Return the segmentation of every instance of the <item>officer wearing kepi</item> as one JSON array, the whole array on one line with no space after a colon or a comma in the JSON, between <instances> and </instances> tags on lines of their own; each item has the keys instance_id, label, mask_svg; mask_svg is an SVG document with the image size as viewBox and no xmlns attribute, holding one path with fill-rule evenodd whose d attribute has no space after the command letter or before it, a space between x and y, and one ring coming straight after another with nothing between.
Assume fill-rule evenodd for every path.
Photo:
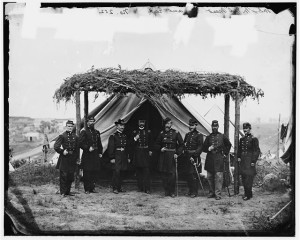
<instances>
[{"instance_id":1,"label":"officer wearing kepi","mask_svg":"<svg viewBox=\"0 0 300 240\"><path fill-rule=\"evenodd\" d=\"M237 156L240 163L240 173L242 177L242 181L244 188L244 194L243 198L244 200L248 200L253 197L252 196L252 190L253 180L256 174L256 167L255 169L256 162L260 154L259 142L258 139L251 134L251 124L247 122L243 124L243 130L245 134L245 136L240 139Z\"/></svg>"},{"instance_id":2,"label":"officer wearing kepi","mask_svg":"<svg viewBox=\"0 0 300 240\"><path fill-rule=\"evenodd\" d=\"M95 185L98 173L100 169L100 159L102 156L103 149L100 134L100 132L94 128L95 121L94 117L90 116L87 121L87 129L82 129L80 133L79 142L80 147L83 151L82 156L82 161L81 166L83 170L84 184L85 193L87 194L92 193L96 193L95 189Z\"/></svg>"},{"instance_id":3,"label":"officer wearing kepi","mask_svg":"<svg viewBox=\"0 0 300 240\"><path fill-rule=\"evenodd\" d=\"M108 143L108 155L110 162L112 165L113 172L112 181L113 193L117 194L121 192L125 192L126 191L122 188L121 171L124 171L128 169L128 165L130 162L131 151L130 146L130 141L127 137L123 132L125 127L125 121L120 119L115 123L117 130L114 134L110 135Z\"/></svg>"},{"instance_id":4,"label":"officer wearing kepi","mask_svg":"<svg viewBox=\"0 0 300 240\"><path fill-rule=\"evenodd\" d=\"M219 125L217 120L212 120L212 132L205 140L203 146L203 152L207 153L205 164L205 168L204 168L207 172L207 178L209 185L210 190L209 191L209 198L215 197L216 201L221 199L221 193L223 180L224 162L226 160L226 156L230 153L231 144L228 138L223 134L218 131Z\"/></svg>"},{"instance_id":5,"label":"officer wearing kepi","mask_svg":"<svg viewBox=\"0 0 300 240\"><path fill-rule=\"evenodd\" d=\"M176 172L177 171L176 166L176 162L179 155L182 154L183 148L183 140L181 134L177 131L171 128L172 127L172 123L171 119L167 117L163 120L164 130L160 132L155 143L155 149L160 150L160 154L158 164L158 169L161 173L163 182L163 186L165 191L165 196L175 197Z\"/></svg>"},{"instance_id":6,"label":"officer wearing kepi","mask_svg":"<svg viewBox=\"0 0 300 240\"><path fill-rule=\"evenodd\" d=\"M133 162L136 168L138 191L143 192L150 194L150 158L152 155L153 140L152 139L151 130L145 130L146 120L139 120L138 123L139 127L138 129L133 131L134 149L134 153Z\"/></svg>"},{"instance_id":7,"label":"officer wearing kepi","mask_svg":"<svg viewBox=\"0 0 300 240\"><path fill-rule=\"evenodd\" d=\"M79 153L78 138L74 132L72 132L74 125L73 121L68 120L66 123L66 131L59 136L54 145L55 151L60 154L57 164L56 168L60 169L60 194L66 196L71 195L69 196L74 196L74 194L70 193L71 185L74 180L74 175L76 167L77 162L79 157Z\"/></svg>"},{"instance_id":8,"label":"officer wearing kepi","mask_svg":"<svg viewBox=\"0 0 300 240\"><path fill-rule=\"evenodd\" d=\"M198 194L198 178L197 173L195 168L196 166L199 173L200 173L202 169L201 164L201 160L200 155L202 151L203 143L203 136L197 129L197 125L198 123L196 119L190 119L189 122L189 128L190 132L189 132L185 135L184 142L184 159L186 168L187 180L189 190L187 195L191 197L192 198L196 197Z\"/></svg>"}]
</instances>

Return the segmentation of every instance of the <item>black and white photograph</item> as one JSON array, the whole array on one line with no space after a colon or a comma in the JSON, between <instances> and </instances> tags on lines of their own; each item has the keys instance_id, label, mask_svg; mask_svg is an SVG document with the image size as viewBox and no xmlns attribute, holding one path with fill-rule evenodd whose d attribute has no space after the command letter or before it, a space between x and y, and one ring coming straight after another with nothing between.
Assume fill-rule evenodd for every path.
<instances>
[{"instance_id":1,"label":"black and white photograph","mask_svg":"<svg viewBox=\"0 0 300 240\"><path fill-rule=\"evenodd\" d=\"M198 2L71 2L31 1L3 2L4 142L4 223L2 229L4 236L175 236L222 237L228 236L249 237L296 237L295 161L296 157L296 2L212 2L208 3Z\"/></svg>"}]
</instances>

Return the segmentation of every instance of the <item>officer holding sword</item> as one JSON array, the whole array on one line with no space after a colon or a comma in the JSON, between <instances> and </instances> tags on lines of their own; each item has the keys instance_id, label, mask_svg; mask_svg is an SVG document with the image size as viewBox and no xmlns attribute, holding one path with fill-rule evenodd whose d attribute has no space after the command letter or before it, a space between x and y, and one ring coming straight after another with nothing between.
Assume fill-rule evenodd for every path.
<instances>
[{"instance_id":1,"label":"officer holding sword","mask_svg":"<svg viewBox=\"0 0 300 240\"><path fill-rule=\"evenodd\" d=\"M192 198L196 197L198 194L198 181L198 177L201 185L200 175L199 177L198 175L200 171L201 173L202 168L200 155L202 151L203 143L203 136L197 129L197 125L198 123L196 119L190 119L189 122L189 129L190 131L185 135L184 142L184 160L185 162L188 187L189 190L187 194L189 196Z\"/></svg>"}]
</instances>

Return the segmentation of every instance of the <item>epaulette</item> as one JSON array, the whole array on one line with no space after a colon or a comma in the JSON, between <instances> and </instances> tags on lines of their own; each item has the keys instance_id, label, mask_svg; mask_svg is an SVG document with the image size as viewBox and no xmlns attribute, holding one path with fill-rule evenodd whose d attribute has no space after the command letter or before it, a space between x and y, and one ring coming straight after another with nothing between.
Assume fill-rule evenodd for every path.
<instances>
[{"instance_id":1,"label":"epaulette","mask_svg":"<svg viewBox=\"0 0 300 240\"><path fill-rule=\"evenodd\" d=\"M86 130L84 129L83 127L80 131L81 132Z\"/></svg>"}]
</instances>

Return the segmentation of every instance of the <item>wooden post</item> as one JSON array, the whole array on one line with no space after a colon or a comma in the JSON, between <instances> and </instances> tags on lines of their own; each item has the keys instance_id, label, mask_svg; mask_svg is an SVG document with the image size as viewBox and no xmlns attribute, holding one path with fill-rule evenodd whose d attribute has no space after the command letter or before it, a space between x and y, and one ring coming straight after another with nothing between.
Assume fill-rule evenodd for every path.
<instances>
[{"instance_id":1,"label":"wooden post","mask_svg":"<svg viewBox=\"0 0 300 240\"><path fill-rule=\"evenodd\" d=\"M224 97L225 106L224 107L224 134L229 140L229 114L230 100L230 96L229 94L225 94ZM230 168L231 164L230 163L230 154L227 155L226 160L224 163L224 174L223 181L225 185L223 186L227 187L228 192L229 194L229 189L228 187L232 181Z\"/></svg>"},{"instance_id":2,"label":"wooden post","mask_svg":"<svg viewBox=\"0 0 300 240\"><path fill-rule=\"evenodd\" d=\"M80 91L76 91L75 95L76 109L76 135L79 137L81 125L81 121L80 106ZM79 166L77 163L76 167L75 178L75 188L79 190L79 184L80 180L79 171ZM80 157L79 155L78 158Z\"/></svg>"},{"instance_id":3,"label":"wooden post","mask_svg":"<svg viewBox=\"0 0 300 240\"><path fill-rule=\"evenodd\" d=\"M89 105L88 96L88 91L84 91L84 128L87 129L87 125L88 111L88 103Z\"/></svg>"},{"instance_id":4,"label":"wooden post","mask_svg":"<svg viewBox=\"0 0 300 240\"><path fill-rule=\"evenodd\" d=\"M234 165L235 169L234 174L234 193L235 195L239 194L239 164L237 160L237 156L239 140L239 136L240 120L240 105L239 88L239 83L238 81L238 86L236 94L235 105L235 125L234 144Z\"/></svg>"},{"instance_id":5,"label":"wooden post","mask_svg":"<svg viewBox=\"0 0 300 240\"><path fill-rule=\"evenodd\" d=\"M280 126L280 119L281 115L279 113L278 131L278 139L277 154L277 159L280 160L280 152L279 154L280 148L280 129L281 131Z\"/></svg>"},{"instance_id":6,"label":"wooden post","mask_svg":"<svg viewBox=\"0 0 300 240\"><path fill-rule=\"evenodd\" d=\"M224 116L224 134L228 139L229 137L229 116L230 100L230 95L228 94L225 95L225 99Z\"/></svg>"}]
</instances>

